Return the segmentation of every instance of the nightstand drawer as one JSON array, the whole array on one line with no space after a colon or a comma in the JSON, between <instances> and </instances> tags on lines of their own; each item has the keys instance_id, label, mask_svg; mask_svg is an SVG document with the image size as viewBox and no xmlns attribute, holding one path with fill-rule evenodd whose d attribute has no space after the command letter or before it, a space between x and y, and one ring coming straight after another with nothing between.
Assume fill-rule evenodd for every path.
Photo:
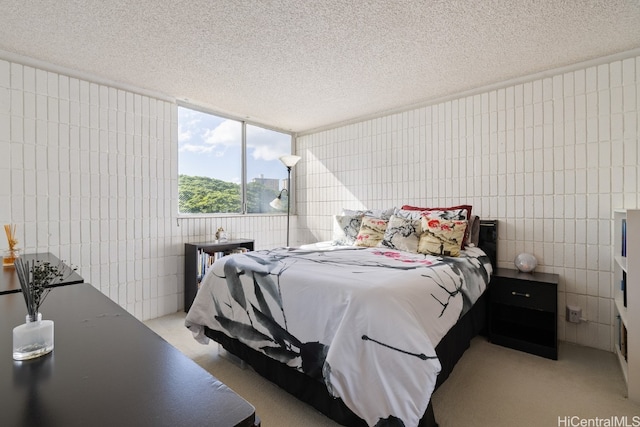
<instances>
[{"instance_id":1,"label":"nightstand drawer","mask_svg":"<svg viewBox=\"0 0 640 427\"><path fill-rule=\"evenodd\" d=\"M539 310L542 310L555 312L556 308L556 287L538 283L519 280L519 281L504 280L500 278L496 278L490 285L491 302Z\"/></svg>"},{"instance_id":2,"label":"nightstand drawer","mask_svg":"<svg viewBox=\"0 0 640 427\"><path fill-rule=\"evenodd\" d=\"M555 274L545 273L522 273L511 269L498 268L492 277L489 287L489 338L493 343L524 351L557 360L557 288L559 276Z\"/></svg>"}]
</instances>

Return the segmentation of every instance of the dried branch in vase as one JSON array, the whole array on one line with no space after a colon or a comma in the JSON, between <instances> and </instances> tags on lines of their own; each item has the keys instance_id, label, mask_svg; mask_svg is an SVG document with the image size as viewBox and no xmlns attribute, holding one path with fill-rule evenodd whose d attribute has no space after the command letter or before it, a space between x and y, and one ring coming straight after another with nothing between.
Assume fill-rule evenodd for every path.
<instances>
[{"instance_id":1,"label":"dried branch in vase","mask_svg":"<svg viewBox=\"0 0 640 427\"><path fill-rule=\"evenodd\" d=\"M62 263L58 265L37 260L25 261L18 257L15 261L15 266L18 277L27 308L28 315L35 319L41 305L50 291L52 286L70 276L78 267L69 267Z\"/></svg>"}]
</instances>

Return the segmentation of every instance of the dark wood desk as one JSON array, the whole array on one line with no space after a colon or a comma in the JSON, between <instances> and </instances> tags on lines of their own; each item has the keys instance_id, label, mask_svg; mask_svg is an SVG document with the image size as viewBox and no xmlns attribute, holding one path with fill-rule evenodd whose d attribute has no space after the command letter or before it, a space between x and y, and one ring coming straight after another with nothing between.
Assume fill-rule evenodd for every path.
<instances>
[{"instance_id":1,"label":"dark wood desk","mask_svg":"<svg viewBox=\"0 0 640 427\"><path fill-rule=\"evenodd\" d=\"M43 318L53 320L55 324L55 346L52 353L33 360L19 362L12 359L12 328L25 320L26 309L21 294L0 295L0 412L0 425L12 426L72 427L77 426L216 426L220 427L241 426L254 426L256 416L254 407L123 309L90 285L85 283L72 286L64 286L52 290L42 307Z\"/></svg>"},{"instance_id":2,"label":"dark wood desk","mask_svg":"<svg viewBox=\"0 0 640 427\"><path fill-rule=\"evenodd\" d=\"M54 265L64 265L68 271L63 271L65 278L52 284L52 287L81 283L85 281L78 273L74 271L51 253L36 253L34 254L25 254L20 257L24 260L39 260L45 262L49 262ZM2 267L2 271L0 274L0 295L4 294L21 292L20 284L14 266Z\"/></svg>"}]
</instances>

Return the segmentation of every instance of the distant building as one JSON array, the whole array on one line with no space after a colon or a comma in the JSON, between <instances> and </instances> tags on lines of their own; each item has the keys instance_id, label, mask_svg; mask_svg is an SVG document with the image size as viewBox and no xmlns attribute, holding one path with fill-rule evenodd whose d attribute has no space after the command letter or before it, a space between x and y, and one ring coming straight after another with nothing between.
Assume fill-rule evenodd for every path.
<instances>
[{"instance_id":1,"label":"distant building","mask_svg":"<svg viewBox=\"0 0 640 427\"><path fill-rule=\"evenodd\" d=\"M260 184L267 188L271 189L277 192L280 191L279 185L280 181L279 179L268 178L264 178L264 175L261 175L260 178L254 178L252 182Z\"/></svg>"}]
</instances>

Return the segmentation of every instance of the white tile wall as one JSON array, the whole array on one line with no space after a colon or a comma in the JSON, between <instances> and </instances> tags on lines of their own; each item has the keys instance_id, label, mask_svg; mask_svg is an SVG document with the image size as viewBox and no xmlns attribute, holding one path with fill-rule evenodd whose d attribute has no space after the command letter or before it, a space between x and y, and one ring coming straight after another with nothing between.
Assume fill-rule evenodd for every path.
<instances>
[{"instance_id":1,"label":"white tile wall","mask_svg":"<svg viewBox=\"0 0 640 427\"><path fill-rule=\"evenodd\" d=\"M79 267L79 273L90 283L140 319L144 320L177 311L183 307L183 250L185 242L209 240L222 225L232 237L253 237L257 249L286 244L286 216L254 216L222 218L177 219L177 111L175 103L10 61L0 58L0 198L0 224L17 224L18 244L26 252L45 251ZM292 231L297 223L292 217Z\"/></svg>"},{"instance_id":2,"label":"white tile wall","mask_svg":"<svg viewBox=\"0 0 640 427\"><path fill-rule=\"evenodd\" d=\"M612 209L638 207L639 162L638 153L640 110L640 56L626 59L531 80L478 94L312 134L298 137L297 150L303 159L297 166L298 209L301 240L329 240L331 236L331 217L343 208L382 208L411 204L427 206L469 203L480 216L499 220L499 266L510 267L516 254L523 251L535 253L542 271L560 274L559 301L559 337L564 340L607 350L613 350L611 249ZM589 321L577 325L564 322L564 308L567 303L580 306Z\"/></svg>"},{"instance_id":3,"label":"white tile wall","mask_svg":"<svg viewBox=\"0 0 640 427\"><path fill-rule=\"evenodd\" d=\"M297 138L297 150L304 158L295 168L300 234L296 240L296 217L292 218L292 241L302 242L331 239L330 217L344 207L380 208L408 203L425 205L471 203L481 216L500 220L499 265L509 267L515 254L525 250L537 255L541 269L561 275L559 308L562 317L566 303L582 306L589 322L576 326L560 320L560 339L605 349L612 349L611 209L638 207L638 125L640 118L640 58L635 57L555 75ZM150 319L182 308L183 243L206 240L222 225L234 237L254 237L257 249L283 245L287 218L266 216L177 219L177 149L175 104L102 84L0 59L0 181L0 222L17 224L20 244L26 252L48 251L78 266L83 277L140 319Z\"/></svg>"}]
</instances>

